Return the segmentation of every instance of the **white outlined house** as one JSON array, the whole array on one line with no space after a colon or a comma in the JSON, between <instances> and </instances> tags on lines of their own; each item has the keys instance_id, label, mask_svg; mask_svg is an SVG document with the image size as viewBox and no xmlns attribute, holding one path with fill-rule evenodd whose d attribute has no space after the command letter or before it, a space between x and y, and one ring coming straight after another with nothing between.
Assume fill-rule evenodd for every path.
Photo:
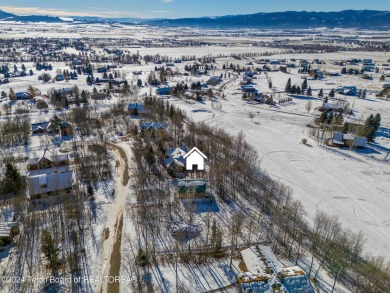
<instances>
[{"instance_id":1,"label":"white outlined house","mask_svg":"<svg viewBox=\"0 0 390 293\"><path fill-rule=\"evenodd\" d=\"M197 148L195 147L185 155L184 158L186 161L186 170L189 171L204 171L205 169L205 159L207 159L207 157Z\"/></svg>"}]
</instances>

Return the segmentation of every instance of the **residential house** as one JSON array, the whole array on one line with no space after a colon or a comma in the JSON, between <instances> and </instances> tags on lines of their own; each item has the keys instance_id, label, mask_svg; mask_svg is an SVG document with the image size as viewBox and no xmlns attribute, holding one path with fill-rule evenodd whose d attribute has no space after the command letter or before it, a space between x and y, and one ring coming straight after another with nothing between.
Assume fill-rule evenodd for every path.
<instances>
[{"instance_id":1,"label":"residential house","mask_svg":"<svg viewBox=\"0 0 390 293\"><path fill-rule=\"evenodd\" d=\"M362 62L363 65L375 65L375 62L374 64L373 59L363 59Z\"/></svg>"},{"instance_id":2,"label":"residential house","mask_svg":"<svg viewBox=\"0 0 390 293\"><path fill-rule=\"evenodd\" d=\"M351 96L354 96L358 94L358 90L357 87L353 86L342 86L344 87L339 87L337 90L339 94Z\"/></svg>"},{"instance_id":3,"label":"residential house","mask_svg":"<svg viewBox=\"0 0 390 293\"><path fill-rule=\"evenodd\" d=\"M365 148L367 144L367 138L365 137L359 137L352 134L344 134L340 132L334 132L331 141L329 141L330 146L347 147Z\"/></svg>"},{"instance_id":4,"label":"residential house","mask_svg":"<svg viewBox=\"0 0 390 293\"><path fill-rule=\"evenodd\" d=\"M321 110L332 111L341 113L344 112L346 105L345 103L325 103L318 109Z\"/></svg>"},{"instance_id":5,"label":"residential house","mask_svg":"<svg viewBox=\"0 0 390 293\"><path fill-rule=\"evenodd\" d=\"M58 82L66 80L65 79L65 77L63 75L59 74L60 75L56 75L55 80Z\"/></svg>"},{"instance_id":6,"label":"residential house","mask_svg":"<svg viewBox=\"0 0 390 293\"><path fill-rule=\"evenodd\" d=\"M255 92L256 94L257 90L251 85L242 85L241 88L242 91L246 93Z\"/></svg>"},{"instance_id":7,"label":"residential house","mask_svg":"<svg viewBox=\"0 0 390 293\"><path fill-rule=\"evenodd\" d=\"M71 88L65 88L55 89L53 93L55 94L66 95L72 95L74 93L74 89L70 87Z\"/></svg>"},{"instance_id":8,"label":"residential house","mask_svg":"<svg viewBox=\"0 0 390 293\"><path fill-rule=\"evenodd\" d=\"M221 81L221 80L220 76L211 76L207 82L206 81L207 85L215 86L218 85Z\"/></svg>"},{"instance_id":9,"label":"residential house","mask_svg":"<svg viewBox=\"0 0 390 293\"><path fill-rule=\"evenodd\" d=\"M164 165L167 169L170 174L175 177L184 177L186 168L186 161L184 157L188 152L189 151L188 147L181 147L179 148L171 148L167 149L165 154Z\"/></svg>"},{"instance_id":10,"label":"residential house","mask_svg":"<svg viewBox=\"0 0 390 293\"><path fill-rule=\"evenodd\" d=\"M42 123L37 123L31 124L31 128L32 134L38 134L45 133L47 132L47 128L50 122L40 122Z\"/></svg>"},{"instance_id":11,"label":"residential house","mask_svg":"<svg viewBox=\"0 0 390 293\"><path fill-rule=\"evenodd\" d=\"M116 78L111 80L111 84L114 85L119 86L125 83L125 80L124 80L120 78Z\"/></svg>"},{"instance_id":12,"label":"residential house","mask_svg":"<svg viewBox=\"0 0 390 293\"><path fill-rule=\"evenodd\" d=\"M161 88L157 88L156 90L156 94L159 95L169 95L173 90L173 88L171 87L163 87Z\"/></svg>"},{"instance_id":13,"label":"residential house","mask_svg":"<svg viewBox=\"0 0 390 293\"><path fill-rule=\"evenodd\" d=\"M28 197L33 199L45 195L49 195L56 191L72 189L72 172L70 169L70 163L68 154L57 154L47 149L45 149L42 155L28 160L27 165L28 172L27 173L27 177Z\"/></svg>"},{"instance_id":14,"label":"residential house","mask_svg":"<svg viewBox=\"0 0 390 293\"><path fill-rule=\"evenodd\" d=\"M75 58L74 58L72 62L74 66L78 66L82 65L82 60Z\"/></svg>"},{"instance_id":15,"label":"residential house","mask_svg":"<svg viewBox=\"0 0 390 293\"><path fill-rule=\"evenodd\" d=\"M132 115L136 116L146 114L145 109L143 104L134 103L130 103L128 106L128 112Z\"/></svg>"},{"instance_id":16,"label":"residential house","mask_svg":"<svg viewBox=\"0 0 390 293\"><path fill-rule=\"evenodd\" d=\"M97 70L98 73L105 73L109 70L105 67L99 67Z\"/></svg>"},{"instance_id":17,"label":"residential house","mask_svg":"<svg viewBox=\"0 0 390 293\"><path fill-rule=\"evenodd\" d=\"M72 124L66 121L62 121L59 125L55 125L51 121L47 127L47 132L57 134L55 133L59 133L62 136L69 136L73 135L74 132Z\"/></svg>"},{"instance_id":18,"label":"residential house","mask_svg":"<svg viewBox=\"0 0 390 293\"><path fill-rule=\"evenodd\" d=\"M65 191L64 192L71 190L73 185L72 180L72 171L65 172L60 172L46 173L38 175L28 176L27 178L28 194L28 198L33 199L39 198L51 195L55 192Z\"/></svg>"},{"instance_id":19,"label":"residential house","mask_svg":"<svg viewBox=\"0 0 390 293\"><path fill-rule=\"evenodd\" d=\"M69 166L69 158L68 154L56 154L49 150L50 149L45 149L41 155L37 157L29 159L27 163L27 167L28 171L40 170L44 169L55 168L66 166Z\"/></svg>"},{"instance_id":20,"label":"residential house","mask_svg":"<svg viewBox=\"0 0 390 293\"><path fill-rule=\"evenodd\" d=\"M140 130L141 134L145 137L159 138L164 136L166 132L166 127L165 123L153 122L143 122L141 123L140 124Z\"/></svg>"},{"instance_id":21,"label":"residential house","mask_svg":"<svg viewBox=\"0 0 390 293\"><path fill-rule=\"evenodd\" d=\"M16 92L15 95L17 100L24 100L31 99L31 97L29 93L25 92Z\"/></svg>"},{"instance_id":22,"label":"residential house","mask_svg":"<svg viewBox=\"0 0 390 293\"><path fill-rule=\"evenodd\" d=\"M204 199L209 197L209 196L207 192L207 184L205 179L178 179L177 182L177 197L180 199Z\"/></svg>"},{"instance_id":23,"label":"residential house","mask_svg":"<svg viewBox=\"0 0 390 293\"><path fill-rule=\"evenodd\" d=\"M1 208L0 211L0 238L3 242L7 243L11 241L12 241L12 237L17 233L18 228L18 224L16 221L15 213L11 210L7 208Z\"/></svg>"}]
</instances>

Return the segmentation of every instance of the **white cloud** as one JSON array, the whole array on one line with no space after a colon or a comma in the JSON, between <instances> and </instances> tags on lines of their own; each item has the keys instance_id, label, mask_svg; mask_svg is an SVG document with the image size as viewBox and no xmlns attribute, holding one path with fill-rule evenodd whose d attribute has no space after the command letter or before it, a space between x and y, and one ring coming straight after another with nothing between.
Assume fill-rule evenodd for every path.
<instances>
[{"instance_id":1,"label":"white cloud","mask_svg":"<svg viewBox=\"0 0 390 293\"><path fill-rule=\"evenodd\" d=\"M146 13L138 12L111 11L107 11L106 9L99 7L93 7L86 11L63 10L47 8L35 7L26 7L4 6L0 6L0 10L4 10L4 11L18 15L38 15L61 16L67 17L72 16L84 16L107 17L125 17L146 18L150 18L154 16ZM95 10L91 12L91 10Z\"/></svg>"}]
</instances>

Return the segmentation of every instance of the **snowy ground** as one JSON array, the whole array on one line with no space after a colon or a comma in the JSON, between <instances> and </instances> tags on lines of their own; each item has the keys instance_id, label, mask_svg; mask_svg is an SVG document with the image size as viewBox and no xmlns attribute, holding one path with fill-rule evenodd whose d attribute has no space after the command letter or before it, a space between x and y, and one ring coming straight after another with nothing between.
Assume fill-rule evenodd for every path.
<instances>
[{"instance_id":1,"label":"snowy ground","mask_svg":"<svg viewBox=\"0 0 390 293\"><path fill-rule=\"evenodd\" d=\"M375 255L382 255L390 258L390 251L388 243L390 236L390 216L388 212L390 201L388 194L388 177L390 169L387 161L383 161L386 155L386 151L374 150L375 156L366 153L320 147L315 141L309 139L308 145L299 144L301 139L308 136L305 125L312 121L311 117L276 112L268 106L251 106L241 101L240 96L235 97L229 96L223 102L222 112L211 109L210 102L190 104L182 101L174 102L183 108L196 121L207 121L211 124L223 128L230 133L235 134L242 130L245 134L248 142L256 148L259 153L262 168L273 177L291 186L294 191L294 198L301 200L306 208L308 218L312 219L318 209L327 211L340 219L344 226L356 232L361 230L367 239L366 250ZM252 123L248 116L248 112L255 112L256 116ZM383 138L385 148L389 146L388 138ZM192 112L200 109L211 111L209 112ZM293 109L287 110L296 113Z\"/></svg>"}]
</instances>

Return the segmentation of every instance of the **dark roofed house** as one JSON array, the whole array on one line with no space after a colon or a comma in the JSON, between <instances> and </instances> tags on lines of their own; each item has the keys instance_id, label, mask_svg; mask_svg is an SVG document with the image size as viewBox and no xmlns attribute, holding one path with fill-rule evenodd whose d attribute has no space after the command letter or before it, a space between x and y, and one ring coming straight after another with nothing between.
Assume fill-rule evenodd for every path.
<instances>
[{"instance_id":1,"label":"dark roofed house","mask_svg":"<svg viewBox=\"0 0 390 293\"><path fill-rule=\"evenodd\" d=\"M341 94L351 96L357 95L358 89L357 91L357 87L353 86L342 86L344 87L339 87L337 90L339 94Z\"/></svg>"},{"instance_id":2,"label":"dark roofed house","mask_svg":"<svg viewBox=\"0 0 390 293\"><path fill-rule=\"evenodd\" d=\"M60 74L61 75L57 75L55 78L55 80L58 82L66 80L65 79L65 77L64 76Z\"/></svg>"},{"instance_id":3,"label":"dark roofed house","mask_svg":"<svg viewBox=\"0 0 390 293\"><path fill-rule=\"evenodd\" d=\"M208 86L209 85L214 86L218 85L221 81L221 80L220 76L211 76L209 80L206 82Z\"/></svg>"},{"instance_id":4,"label":"dark roofed house","mask_svg":"<svg viewBox=\"0 0 390 293\"><path fill-rule=\"evenodd\" d=\"M74 93L74 89L72 88L62 88L54 90L54 94L70 95Z\"/></svg>"},{"instance_id":5,"label":"dark roofed house","mask_svg":"<svg viewBox=\"0 0 390 293\"><path fill-rule=\"evenodd\" d=\"M116 85L118 86L125 83L125 80L124 80L120 78L116 78L111 80L112 85Z\"/></svg>"},{"instance_id":6,"label":"dark roofed house","mask_svg":"<svg viewBox=\"0 0 390 293\"><path fill-rule=\"evenodd\" d=\"M166 127L165 123L153 122L143 122L141 123L140 124L140 130L142 135L147 137L158 138L159 138L165 135Z\"/></svg>"},{"instance_id":7,"label":"dark roofed house","mask_svg":"<svg viewBox=\"0 0 390 293\"><path fill-rule=\"evenodd\" d=\"M145 114L145 112L144 105L142 104L134 103L130 103L128 106L128 112L132 115L136 116Z\"/></svg>"},{"instance_id":8,"label":"dark roofed house","mask_svg":"<svg viewBox=\"0 0 390 293\"><path fill-rule=\"evenodd\" d=\"M161 95L168 95L172 92L173 88L171 87L163 87L161 88L157 88L156 90L156 94Z\"/></svg>"},{"instance_id":9,"label":"dark roofed house","mask_svg":"<svg viewBox=\"0 0 390 293\"><path fill-rule=\"evenodd\" d=\"M26 92L16 92L15 95L17 100L26 100L31 98L31 96Z\"/></svg>"},{"instance_id":10,"label":"dark roofed house","mask_svg":"<svg viewBox=\"0 0 390 293\"><path fill-rule=\"evenodd\" d=\"M105 67L100 67L97 69L98 73L106 73L108 69Z\"/></svg>"},{"instance_id":11,"label":"dark roofed house","mask_svg":"<svg viewBox=\"0 0 390 293\"><path fill-rule=\"evenodd\" d=\"M49 124L49 122L44 122L40 123L37 123L31 124L32 134L36 134L45 133L47 130L47 128Z\"/></svg>"}]
</instances>

